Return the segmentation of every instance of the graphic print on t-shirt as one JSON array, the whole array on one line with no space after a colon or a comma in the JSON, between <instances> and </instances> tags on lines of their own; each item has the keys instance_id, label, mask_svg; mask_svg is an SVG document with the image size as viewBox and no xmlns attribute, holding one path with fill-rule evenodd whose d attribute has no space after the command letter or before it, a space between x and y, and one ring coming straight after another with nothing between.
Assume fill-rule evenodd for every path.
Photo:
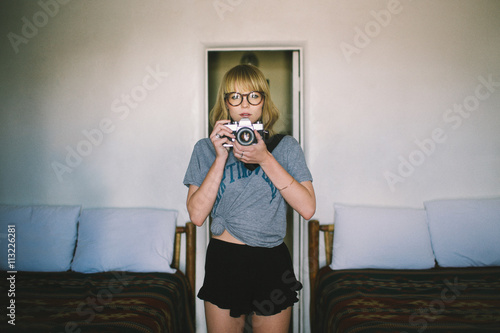
<instances>
[{"instance_id":1,"label":"graphic print on t-shirt","mask_svg":"<svg viewBox=\"0 0 500 333\"><path fill-rule=\"evenodd\" d=\"M262 171L260 165L253 171L247 169L242 162L236 161L225 166L224 174L220 185L215 204L214 203L213 211L216 211L219 203L222 197L225 192L228 185L242 180L248 181L248 177L253 175L257 176L261 174L262 179L267 183L271 192L271 197L270 204L274 200L278 191L277 189L267 175Z\"/></svg>"}]
</instances>

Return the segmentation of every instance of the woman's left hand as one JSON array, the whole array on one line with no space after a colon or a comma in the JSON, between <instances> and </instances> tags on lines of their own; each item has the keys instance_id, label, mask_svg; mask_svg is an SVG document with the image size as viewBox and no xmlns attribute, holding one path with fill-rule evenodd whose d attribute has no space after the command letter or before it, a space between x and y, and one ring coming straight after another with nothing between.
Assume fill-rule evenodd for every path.
<instances>
[{"instance_id":1,"label":"woman's left hand","mask_svg":"<svg viewBox=\"0 0 500 333\"><path fill-rule=\"evenodd\" d=\"M288 204L302 216L306 220L311 219L315 212L316 208L316 200L313 186L311 181L306 181L298 183L279 163L267 149L265 142L257 131L253 131L258 139L258 143L247 146L242 146L236 141L233 142L233 153L235 157L243 163L252 164L259 164L263 171L279 191Z\"/></svg>"},{"instance_id":2,"label":"woman's left hand","mask_svg":"<svg viewBox=\"0 0 500 333\"><path fill-rule=\"evenodd\" d=\"M253 130L258 141L257 144L252 144L248 146L243 146L239 144L236 140L233 143L233 153L236 158L237 159L244 163L253 164L261 164L270 154L264 141L260 134L257 130Z\"/></svg>"}]
</instances>

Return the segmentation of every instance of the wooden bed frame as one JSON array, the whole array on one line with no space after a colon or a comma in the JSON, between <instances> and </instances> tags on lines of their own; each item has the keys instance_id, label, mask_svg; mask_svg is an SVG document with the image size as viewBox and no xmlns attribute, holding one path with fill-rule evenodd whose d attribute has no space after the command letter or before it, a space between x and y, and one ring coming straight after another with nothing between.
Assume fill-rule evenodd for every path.
<instances>
[{"instance_id":1,"label":"wooden bed frame","mask_svg":"<svg viewBox=\"0 0 500 333\"><path fill-rule=\"evenodd\" d=\"M117 332L126 328L127 332L156 332L171 331L194 332L196 319L195 310L196 233L196 226L190 221L184 225L176 226L171 267L176 269L176 273L153 272L106 271L88 274L74 271L52 272L20 272L16 278L16 304L20 309L15 312L16 328L23 332L32 332L93 331L97 332L103 330ZM8 322L9 317L0 323L0 332L10 331L12 323ZM0 290L7 290L7 280L0 285Z\"/></svg>"},{"instance_id":2,"label":"wooden bed frame","mask_svg":"<svg viewBox=\"0 0 500 333\"><path fill-rule=\"evenodd\" d=\"M310 294L310 315L312 319L314 316L314 306L312 306L315 302L316 279L319 269L319 249L320 231L324 233L324 237L326 261L326 265L330 265L332 261L333 244L334 224L330 224L320 225L319 220L310 220L308 223L308 229L309 233L308 237L309 243L308 253L309 261Z\"/></svg>"},{"instance_id":3,"label":"wooden bed frame","mask_svg":"<svg viewBox=\"0 0 500 333\"><path fill-rule=\"evenodd\" d=\"M347 331L368 332L422 331L428 329L439 332L498 332L500 300L500 293L498 287L500 272L500 266L468 267L435 267L427 269L395 269L359 268L334 270L329 267L332 263L334 224L321 225L316 219L308 222L309 236L310 313L311 331L322 332L342 332ZM319 267L320 232L324 233L325 240L326 264Z\"/></svg>"},{"instance_id":4,"label":"wooden bed frame","mask_svg":"<svg viewBox=\"0 0 500 333\"><path fill-rule=\"evenodd\" d=\"M191 290L190 289L191 295L190 296L193 309L192 309L195 314L195 286L196 278L195 280L196 264L196 226L191 222L187 222L185 226L177 226L176 229L175 241L174 254L172 265L173 268L180 270L180 265L181 243L182 234L186 234L186 242L185 247L186 251L185 274L189 282Z\"/></svg>"}]
</instances>

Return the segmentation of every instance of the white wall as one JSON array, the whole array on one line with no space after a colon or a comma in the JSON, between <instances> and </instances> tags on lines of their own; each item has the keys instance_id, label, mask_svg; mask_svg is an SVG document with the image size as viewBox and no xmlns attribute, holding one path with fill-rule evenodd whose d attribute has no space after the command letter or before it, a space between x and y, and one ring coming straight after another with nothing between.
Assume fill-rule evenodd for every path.
<instances>
[{"instance_id":1,"label":"white wall","mask_svg":"<svg viewBox=\"0 0 500 333\"><path fill-rule=\"evenodd\" d=\"M298 46L304 49L304 91L306 156L314 177L318 200L316 218L326 223L333 218L333 202L380 205L422 206L422 201L438 198L500 195L500 2L455 0L347 1L268 1L258 0L138 1L126 0L91 1L43 0L0 3L0 76L0 202L10 204L82 204L86 206L140 206L174 208L180 211L179 224L188 219L185 204L186 189L182 181L193 145L204 133L206 127L204 55L206 47L243 46ZM80 150L81 159L68 158L68 149ZM54 162L59 169L59 177L54 170ZM486 87L483 80L493 82ZM463 113L454 112L462 106Z\"/></svg>"}]
</instances>

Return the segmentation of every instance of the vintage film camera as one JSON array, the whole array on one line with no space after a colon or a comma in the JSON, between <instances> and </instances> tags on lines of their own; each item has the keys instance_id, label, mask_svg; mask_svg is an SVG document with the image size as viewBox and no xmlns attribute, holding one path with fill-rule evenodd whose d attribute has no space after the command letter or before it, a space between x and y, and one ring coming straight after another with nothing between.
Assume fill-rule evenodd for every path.
<instances>
[{"instance_id":1,"label":"vintage film camera","mask_svg":"<svg viewBox=\"0 0 500 333\"><path fill-rule=\"evenodd\" d=\"M248 118L242 118L238 124L238 122L234 122L224 125L231 129L236 138L236 141L243 146L248 146L252 144L256 144L258 141L253 130L257 130L264 140L266 139L267 131L265 131L262 122L258 121L252 124ZM222 145L225 147L233 147L233 145L229 143Z\"/></svg>"}]
</instances>

